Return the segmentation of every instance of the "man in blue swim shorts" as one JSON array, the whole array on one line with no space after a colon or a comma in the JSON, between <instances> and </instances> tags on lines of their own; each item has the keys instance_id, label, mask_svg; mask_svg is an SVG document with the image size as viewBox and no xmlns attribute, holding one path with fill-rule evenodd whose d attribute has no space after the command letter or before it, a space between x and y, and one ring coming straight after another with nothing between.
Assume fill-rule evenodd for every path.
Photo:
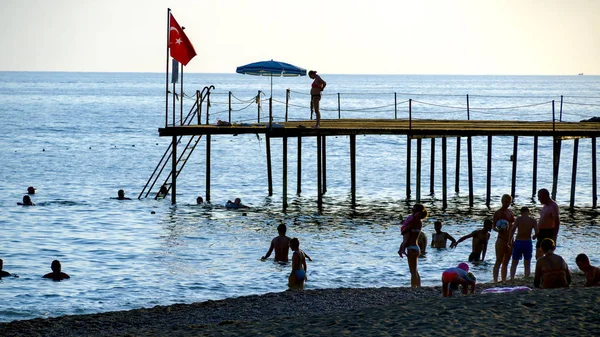
<instances>
[{"instance_id":1,"label":"man in blue swim shorts","mask_svg":"<svg viewBox=\"0 0 600 337\"><path fill-rule=\"evenodd\" d=\"M516 238L513 244L512 261L510 275L510 279L513 281L519 261L523 257L524 259L524 277L530 277L530 263L533 251L532 236L532 231L536 231L534 238L538 236L538 228L537 221L533 218L529 216L530 210L526 207L522 207L520 210L520 216L515 220L515 224L508 238L511 240L515 232L517 233Z\"/></svg>"}]
</instances>

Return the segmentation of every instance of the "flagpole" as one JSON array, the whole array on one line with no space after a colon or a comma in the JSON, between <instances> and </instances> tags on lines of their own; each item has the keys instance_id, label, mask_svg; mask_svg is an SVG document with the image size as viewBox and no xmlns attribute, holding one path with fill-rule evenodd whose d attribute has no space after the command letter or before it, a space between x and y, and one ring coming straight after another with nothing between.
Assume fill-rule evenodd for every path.
<instances>
[{"instance_id":1,"label":"flagpole","mask_svg":"<svg viewBox=\"0 0 600 337\"><path fill-rule=\"evenodd\" d=\"M167 11L167 34L166 55L166 88L165 92L166 96L165 100L166 104L165 109L165 127L169 126L168 125L168 102L169 90L168 86L169 82L169 54L170 32L170 8L168 8Z\"/></svg>"},{"instance_id":2,"label":"flagpole","mask_svg":"<svg viewBox=\"0 0 600 337\"><path fill-rule=\"evenodd\" d=\"M183 87L183 70L184 66L182 63L180 73L181 74L180 93L180 115L181 125L183 125L183 100L184 96ZM184 29L182 26L182 30Z\"/></svg>"}]
</instances>

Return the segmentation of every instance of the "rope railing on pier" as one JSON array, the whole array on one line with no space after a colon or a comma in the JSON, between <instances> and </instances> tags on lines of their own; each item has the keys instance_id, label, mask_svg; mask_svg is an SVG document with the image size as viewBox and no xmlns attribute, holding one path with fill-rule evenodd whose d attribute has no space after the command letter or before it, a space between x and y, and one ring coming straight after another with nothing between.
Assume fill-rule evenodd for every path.
<instances>
[{"instance_id":1,"label":"rope railing on pier","mask_svg":"<svg viewBox=\"0 0 600 337\"><path fill-rule=\"evenodd\" d=\"M569 95L569 101L565 100L565 96L553 95L479 95L391 92L342 92L338 93L323 93L321 104L321 117L325 119L364 118L395 119L413 119L502 120L514 113L515 118L530 120L563 122L567 120L576 121L592 117L596 107L600 107L600 103L596 102L600 97ZM262 91L247 97L241 97L231 92L212 92L211 94L219 99L209 99L207 103L213 110L205 116L207 122L216 123L217 119L227 120L231 123L299 121L313 118L309 96L307 92L288 89L285 101L273 98L269 100ZM522 100L526 104L501 104L506 100ZM186 100L196 100L195 96L184 95L176 97ZM361 105L366 102L372 103L372 105ZM375 97L366 101L365 97ZM583 100L595 100L590 103ZM412 97L423 97L416 100ZM227 113L228 117L222 118Z\"/></svg>"}]
</instances>

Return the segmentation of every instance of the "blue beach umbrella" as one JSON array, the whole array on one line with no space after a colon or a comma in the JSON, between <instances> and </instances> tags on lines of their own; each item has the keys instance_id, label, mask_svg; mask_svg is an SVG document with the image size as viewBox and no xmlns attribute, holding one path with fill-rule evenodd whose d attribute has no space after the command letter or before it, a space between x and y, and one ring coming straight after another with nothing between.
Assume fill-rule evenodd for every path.
<instances>
[{"instance_id":1,"label":"blue beach umbrella","mask_svg":"<svg viewBox=\"0 0 600 337\"><path fill-rule=\"evenodd\" d=\"M271 60L269 61L263 61L252 63L245 65L237 67L236 72L242 74L260 76L271 76L271 98L272 96L272 81L273 77L278 77L282 76L285 77L306 76L306 69L301 68L288 63Z\"/></svg>"}]
</instances>

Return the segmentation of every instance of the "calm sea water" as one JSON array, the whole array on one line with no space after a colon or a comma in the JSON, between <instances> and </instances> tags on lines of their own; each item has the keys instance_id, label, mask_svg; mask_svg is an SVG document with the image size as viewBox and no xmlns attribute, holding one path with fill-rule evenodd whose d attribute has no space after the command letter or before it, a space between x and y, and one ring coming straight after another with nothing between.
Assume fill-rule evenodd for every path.
<instances>
[{"instance_id":1,"label":"calm sea water","mask_svg":"<svg viewBox=\"0 0 600 337\"><path fill-rule=\"evenodd\" d=\"M405 198L406 136L366 136L357 138L357 209L350 208L349 138L331 136L327 143L327 191L323 215L316 214L315 139L306 139L303 144L302 194L296 195L296 140L289 140L289 211L281 213L281 139L272 139L275 195L267 197L265 140L254 135L212 137L212 207L195 206L196 196L204 195L205 149L200 145L178 180L178 204L137 197L170 140L158 137L157 129L165 125L164 74L0 72L1 156L0 174L5 197L0 201L2 240L0 251L5 270L21 277L0 279L0 321L119 310L280 291L285 291L290 266L261 261L280 222L288 224L288 235L301 239L301 246L315 260L309 264L307 288L408 286L410 277L406 263L397 256L399 215L406 215L414 200ZM341 118L407 118L409 97L413 99L413 118L466 119L466 94L470 94L470 119L552 120L552 99L557 120L575 121L600 115L600 76L365 76L324 74L328 92L323 98L324 118L338 118L338 96L340 92ZM486 138L473 138L475 207L467 207L466 151L462 150L461 191L454 193L454 163L455 139L449 139L449 208L441 210L441 168L435 166L435 194L429 195L429 140L423 142L423 201L432 213L423 227L430 238L435 220L444 219L445 230L457 238L474 230L498 207L501 194L510 193L512 137L494 138L492 208L485 207ZM564 141L557 200L562 207L562 224L558 250L574 268L574 256L583 251L596 263L600 263L598 212L591 208L591 140L581 139L575 210L568 210L573 142ZM228 120L228 92L232 91L232 122L254 122L259 112L253 98L260 89L263 107L261 117L265 122L270 85L269 78L227 74L185 74L187 95L207 85L214 85L210 121ZM285 89L291 88L289 120L308 119L309 78L273 78L274 120L284 119ZM471 249L468 241L453 250L431 250L418 263L424 285L437 284L441 270L464 260ZM541 206L531 197L532 138L519 139L519 160L515 207L530 206L537 215ZM551 139L539 139L538 187L551 188ZM54 259L59 259L72 279L58 283L41 279ZM492 244L488 252L489 261L473 268L480 281L490 281L494 253ZM222 204L238 196L252 208L244 212L226 210ZM17 207L29 185L36 186L35 207ZM133 201L111 200L121 187ZM440 141L436 142L436 159L441 162ZM186 113L192 103L188 97L184 101ZM394 92L399 106L394 112Z\"/></svg>"}]
</instances>

